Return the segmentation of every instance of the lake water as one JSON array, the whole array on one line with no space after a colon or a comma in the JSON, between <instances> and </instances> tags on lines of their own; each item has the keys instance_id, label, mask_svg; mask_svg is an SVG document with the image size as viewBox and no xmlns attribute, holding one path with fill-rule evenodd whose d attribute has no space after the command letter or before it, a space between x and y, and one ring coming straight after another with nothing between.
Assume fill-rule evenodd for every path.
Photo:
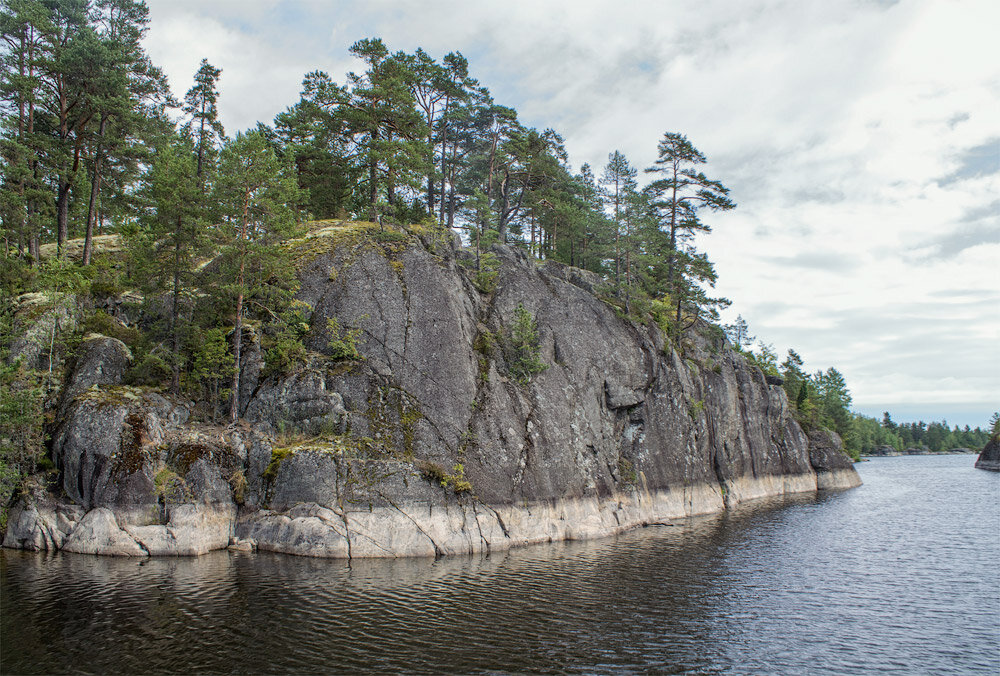
<instances>
[{"instance_id":1,"label":"lake water","mask_svg":"<svg viewBox=\"0 0 1000 676\"><path fill-rule=\"evenodd\" d=\"M510 672L663 673L1000 673L1000 474L973 469L974 455L879 458L857 465L865 484L853 490L768 501L722 515L643 529L602 541L543 545L481 558L345 562L276 555L219 552L193 559L124 560L69 554L46 555L5 550L0 556L0 671L5 674L64 673Z\"/></svg>"}]
</instances>

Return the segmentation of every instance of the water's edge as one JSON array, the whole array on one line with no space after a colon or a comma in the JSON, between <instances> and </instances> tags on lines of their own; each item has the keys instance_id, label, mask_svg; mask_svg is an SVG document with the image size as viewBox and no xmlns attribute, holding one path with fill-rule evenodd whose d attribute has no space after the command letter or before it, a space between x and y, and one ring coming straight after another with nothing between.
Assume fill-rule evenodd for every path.
<instances>
[{"instance_id":1,"label":"water's edge","mask_svg":"<svg viewBox=\"0 0 1000 676\"><path fill-rule=\"evenodd\" d=\"M639 527L681 518L718 513L761 498L860 486L861 480L853 467L845 470L782 476L746 477L731 481L653 491L645 490L642 475L635 490L604 496L493 506L473 500L453 500L443 504L412 502L384 505L327 508L314 503L299 504L282 513L264 510L238 518L233 511L214 509L210 504L190 511L184 520L174 518L169 525L129 526L110 509L94 508L76 524L67 519L62 505L32 505L13 512L4 546L17 549L44 550L118 556L163 556L198 555L223 548L252 549L323 558L365 558L430 557L479 554L541 543L600 539Z\"/></svg>"}]
</instances>

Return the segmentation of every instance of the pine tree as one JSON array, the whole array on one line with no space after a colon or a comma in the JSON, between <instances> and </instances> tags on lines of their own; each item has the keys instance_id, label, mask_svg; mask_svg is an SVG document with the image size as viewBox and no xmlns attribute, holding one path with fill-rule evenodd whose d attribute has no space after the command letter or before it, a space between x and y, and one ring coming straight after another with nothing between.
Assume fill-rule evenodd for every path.
<instances>
[{"instance_id":1,"label":"pine tree","mask_svg":"<svg viewBox=\"0 0 1000 676\"><path fill-rule=\"evenodd\" d=\"M239 418L239 396L244 319L251 312L279 321L294 284L294 273L286 247L279 246L295 231L296 209L302 199L291 166L279 161L270 145L260 133L239 134L224 146L221 153L215 197L223 211L228 226L224 232L224 247L216 292L234 304L233 355L233 375L229 415L233 422Z\"/></svg>"},{"instance_id":2,"label":"pine tree","mask_svg":"<svg viewBox=\"0 0 1000 676\"><path fill-rule=\"evenodd\" d=\"M698 281L714 282L715 274L706 258L694 252L691 240L696 232L710 232L711 228L699 219L700 210L723 211L733 209L735 205L728 197L729 191L720 182L709 179L696 168L706 162L705 156L692 145L684 135L667 132L658 145L658 156L653 166L645 171L661 176L647 187L653 206L660 214L663 229L669 234L667 270L667 282L671 297L676 306L676 323L680 323L684 307L713 312L712 301L699 288Z\"/></svg>"},{"instance_id":3,"label":"pine tree","mask_svg":"<svg viewBox=\"0 0 1000 676\"><path fill-rule=\"evenodd\" d=\"M153 210L147 223L148 263L149 274L145 276L146 284L169 291L171 300L168 336L171 348L171 393L180 392L181 351L184 335L181 317L181 310L186 298L189 306L198 292L194 284L196 260L207 253L208 244L208 207L196 173L196 155L188 139L179 138L163 143L157 150L146 182L149 202Z\"/></svg>"},{"instance_id":4,"label":"pine tree","mask_svg":"<svg viewBox=\"0 0 1000 676\"><path fill-rule=\"evenodd\" d=\"M613 214L615 245L615 284L619 286L621 282L623 218L626 196L637 187L636 181L637 171L620 151L616 150L610 154L601 179L601 183L604 187L607 207L611 209ZM626 241L630 238L630 233L625 233Z\"/></svg>"},{"instance_id":5,"label":"pine tree","mask_svg":"<svg viewBox=\"0 0 1000 676\"><path fill-rule=\"evenodd\" d=\"M184 132L193 139L197 157L196 174L200 179L205 171L205 163L225 137L223 126L218 118L218 81L222 71L209 63L207 59L203 59L194 77L194 84L185 95L183 110L188 119L183 128Z\"/></svg>"},{"instance_id":6,"label":"pine tree","mask_svg":"<svg viewBox=\"0 0 1000 676\"><path fill-rule=\"evenodd\" d=\"M120 167L127 165L129 156L134 156L139 138L149 143L155 131L157 119L170 99L168 86L162 72L151 64L141 44L148 22L148 10L144 3L133 0L97 0L94 10L98 41L93 47L99 58L89 84L89 102L95 112L87 139L90 146L90 189L88 199L82 265L90 265L100 194L109 162Z\"/></svg>"},{"instance_id":7,"label":"pine tree","mask_svg":"<svg viewBox=\"0 0 1000 676\"><path fill-rule=\"evenodd\" d=\"M360 177L361 170L349 160L349 138L344 134L343 121L338 117L336 87L327 73L315 71L306 75L303 81L300 101L275 117L275 132L285 154L290 155L295 166L300 187L308 191L309 211L315 219L339 218L350 206L352 193Z\"/></svg>"},{"instance_id":8,"label":"pine tree","mask_svg":"<svg viewBox=\"0 0 1000 676\"><path fill-rule=\"evenodd\" d=\"M418 190L426 172L428 154L425 124L415 106L412 85L415 75L402 58L391 55L381 39L367 39L356 42L351 48L350 53L365 62L369 68L362 74L348 73L349 86L333 90L338 98L340 116L344 120L346 133L352 136L356 161L365 168L367 201L366 207L372 221L380 221L382 213L388 210L396 213L401 206L399 189Z\"/></svg>"}]
</instances>

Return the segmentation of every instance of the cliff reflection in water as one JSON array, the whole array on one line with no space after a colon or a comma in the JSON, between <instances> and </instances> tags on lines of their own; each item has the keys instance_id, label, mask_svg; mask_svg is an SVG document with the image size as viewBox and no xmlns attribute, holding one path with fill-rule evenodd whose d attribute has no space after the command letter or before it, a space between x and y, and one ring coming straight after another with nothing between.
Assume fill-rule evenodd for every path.
<instances>
[{"instance_id":1,"label":"cliff reflection in water","mask_svg":"<svg viewBox=\"0 0 1000 676\"><path fill-rule=\"evenodd\" d=\"M69 664L96 672L179 671L281 671L325 667L386 671L410 668L488 669L500 665L512 670L628 659L631 641L614 641L639 629L650 639L670 635L695 637L706 630L705 599L715 550L724 546L725 524L732 517L710 517L672 527L658 526L605 542L555 544L505 552L489 557L336 561L269 554L215 553L191 559L112 559L77 555L4 552L5 575L16 588L4 600L19 607L17 620L4 614L4 634L9 637L8 622L45 630L20 634L17 646L5 646L4 664L17 670L57 671ZM672 664L691 651L663 646L662 662ZM645 629L635 626L635 608L645 605L655 611L644 618ZM648 664L648 655L636 654L636 664ZM658 582L651 590L650 575Z\"/></svg>"},{"instance_id":2,"label":"cliff reflection in water","mask_svg":"<svg viewBox=\"0 0 1000 676\"><path fill-rule=\"evenodd\" d=\"M878 459L860 467L866 485L848 492L799 495L696 520L642 529L608 540L535 546L486 557L343 561L275 555L217 552L199 558L139 560L8 551L2 552L2 664L4 673L85 671L97 673L363 671L662 671L802 673L894 670L996 673L1000 589L990 571L998 555L997 475L974 470L969 456Z\"/></svg>"}]
</instances>

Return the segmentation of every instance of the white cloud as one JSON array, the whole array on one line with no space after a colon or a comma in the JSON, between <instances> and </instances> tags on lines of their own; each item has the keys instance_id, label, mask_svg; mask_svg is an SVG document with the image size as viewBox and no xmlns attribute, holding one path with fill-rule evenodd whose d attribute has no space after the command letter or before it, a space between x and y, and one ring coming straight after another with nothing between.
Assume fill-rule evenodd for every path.
<instances>
[{"instance_id":1,"label":"white cloud","mask_svg":"<svg viewBox=\"0 0 1000 676\"><path fill-rule=\"evenodd\" d=\"M701 241L720 270L719 292L735 300L731 316L741 312L756 333L782 350L794 346L814 369L834 365L844 372L859 407L966 405L970 415L1000 405L1000 298L995 294L969 305L968 291L1000 291L997 199L1000 173L970 169L963 174L973 150L982 165L992 147L1000 159L1000 66L993 34L1000 23L1000 5L990 1L828 2L824 0L772 0L756 3L653 1L618 2L517 0L501 3L371 1L366 2L150 0L152 23L147 45L154 62L165 67L177 95L183 95L202 56L223 68L221 111L229 132L266 121L296 100L302 74L320 67L339 80L353 66L346 49L360 37L381 36L393 50L422 47L437 58L456 49L469 58L472 74L490 88L498 102L516 107L525 123L562 132L574 165L589 162L599 171L610 151L620 148L640 170L654 159L656 143L665 131L682 131L709 157L708 173L731 187L738 210L707 218L716 231Z\"/></svg>"}]
</instances>

